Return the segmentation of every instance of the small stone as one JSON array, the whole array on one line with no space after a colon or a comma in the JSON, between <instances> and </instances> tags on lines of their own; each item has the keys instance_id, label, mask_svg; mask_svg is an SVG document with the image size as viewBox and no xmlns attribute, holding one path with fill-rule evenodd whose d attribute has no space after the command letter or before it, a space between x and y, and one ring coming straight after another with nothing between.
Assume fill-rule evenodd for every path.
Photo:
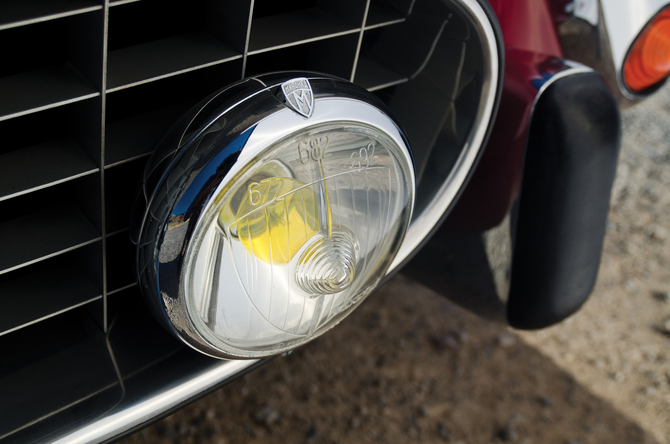
<instances>
[{"instance_id":1,"label":"small stone","mask_svg":"<svg viewBox=\"0 0 670 444\"><path fill-rule=\"evenodd\" d=\"M379 367L383 367L388 364L388 359L386 355L381 355L377 360L375 365L379 368Z\"/></svg>"},{"instance_id":2,"label":"small stone","mask_svg":"<svg viewBox=\"0 0 670 444\"><path fill-rule=\"evenodd\" d=\"M360 420L356 417L354 417L350 420L349 425L350 429L353 430L357 429L360 425Z\"/></svg>"},{"instance_id":3,"label":"small stone","mask_svg":"<svg viewBox=\"0 0 670 444\"><path fill-rule=\"evenodd\" d=\"M612 379L617 382L623 382L625 379L625 375L621 372L616 372L610 375L611 379Z\"/></svg>"},{"instance_id":4,"label":"small stone","mask_svg":"<svg viewBox=\"0 0 670 444\"><path fill-rule=\"evenodd\" d=\"M652 396L656 394L656 389L653 387L649 386L643 389L643 394L650 396Z\"/></svg>"},{"instance_id":5,"label":"small stone","mask_svg":"<svg viewBox=\"0 0 670 444\"><path fill-rule=\"evenodd\" d=\"M649 381L657 387L663 383L664 382L665 382L663 377L658 373L650 370L650 371L645 372L645 375Z\"/></svg>"},{"instance_id":6,"label":"small stone","mask_svg":"<svg viewBox=\"0 0 670 444\"><path fill-rule=\"evenodd\" d=\"M631 362L639 362L643 359L643 355L642 351L638 348L637 347L633 347L629 349L628 349L626 353L626 359Z\"/></svg>"},{"instance_id":7,"label":"small stone","mask_svg":"<svg viewBox=\"0 0 670 444\"><path fill-rule=\"evenodd\" d=\"M255 421L261 425L269 426L276 423L280 421L280 415L275 409L270 406L266 405L257 410L255 416Z\"/></svg>"},{"instance_id":8,"label":"small stone","mask_svg":"<svg viewBox=\"0 0 670 444\"><path fill-rule=\"evenodd\" d=\"M670 292L666 291L657 291L652 293L653 297L657 300L666 303L670 303Z\"/></svg>"},{"instance_id":9,"label":"small stone","mask_svg":"<svg viewBox=\"0 0 670 444\"><path fill-rule=\"evenodd\" d=\"M666 335L670 335L670 318L669 318L665 320L658 326L657 325L657 330L661 333Z\"/></svg>"},{"instance_id":10,"label":"small stone","mask_svg":"<svg viewBox=\"0 0 670 444\"><path fill-rule=\"evenodd\" d=\"M540 404L545 407L553 407L554 403L552 399L548 397L544 396L538 396L537 399Z\"/></svg>"},{"instance_id":11,"label":"small stone","mask_svg":"<svg viewBox=\"0 0 670 444\"><path fill-rule=\"evenodd\" d=\"M291 383L292 379L291 375L287 373L279 373L277 376L277 380L279 383L283 383L286 384Z\"/></svg>"},{"instance_id":12,"label":"small stone","mask_svg":"<svg viewBox=\"0 0 670 444\"><path fill-rule=\"evenodd\" d=\"M648 347L642 346L640 349L645 360L652 362L656 361L658 359L658 355L655 350L652 350L652 349Z\"/></svg>"},{"instance_id":13,"label":"small stone","mask_svg":"<svg viewBox=\"0 0 670 444\"><path fill-rule=\"evenodd\" d=\"M434 334L430 336L430 342L436 349L441 350L447 349L454 350L458 350L461 345L460 335L456 332L450 332L446 334Z\"/></svg>"},{"instance_id":14,"label":"small stone","mask_svg":"<svg viewBox=\"0 0 670 444\"><path fill-rule=\"evenodd\" d=\"M601 369L605 368L606 365L605 360L601 359L597 359L593 361L593 365L597 368Z\"/></svg>"},{"instance_id":15,"label":"small stone","mask_svg":"<svg viewBox=\"0 0 670 444\"><path fill-rule=\"evenodd\" d=\"M168 439L174 440L178 438L178 435L176 431L173 427L167 426L165 427L164 427L160 430L160 434L164 437Z\"/></svg>"},{"instance_id":16,"label":"small stone","mask_svg":"<svg viewBox=\"0 0 670 444\"><path fill-rule=\"evenodd\" d=\"M308 439L316 437L318 433L318 431L317 427L313 425L313 426L310 427L306 434L306 439Z\"/></svg>"},{"instance_id":17,"label":"small stone","mask_svg":"<svg viewBox=\"0 0 670 444\"><path fill-rule=\"evenodd\" d=\"M420 417L426 417L428 413L429 410L427 406L423 405L420 405L417 410L418 413Z\"/></svg>"},{"instance_id":18,"label":"small stone","mask_svg":"<svg viewBox=\"0 0 670 444\"><path fill-rule=\"evenodd\" d=\"M647 236L652 240L659 242L663 242L668 238L668 234L666 229L656 224L650 224L645 227L644 231Z\"/></svg>"},{"instance_id":19,"label":"small stone","mask_svg":"<svg viewBox=\"0 0 670 444\"><path fill-rule=\"evenodd\" d=\"M253 425L249 422L245 422L242 427L243 427L243 430L251 437L256 437L256 431Z\"/></svg>"},{"instance_id":20,"label":"small stone","mask_svg":"<svg viewBox=\"0 0 670 444\"><path fill-rule=\"evenodd\" d=\"M451 433L450 435L448 424L443 421L438 424L437 431L438 436L445 441L449 442L451 439Z\"/></svg>"},{"instance_id":21,"label":"small stone","mask_svg":"<svg viewBox=\"0 0 670 444\"><path fill-rule=\"evenodd\" d=\"M517 341L517 339L515 335L509 332L504 331L506 332L501 332L497 337L497 341L498 345L504 348L507 348L515 345Z\"/></svg>"},{"instance_id":22,"label":"small stone","mask_svg":"<svg viewBox=\"0 0 670 444\"><path fill-rule=\"evenodd\" d=\"M408 430L408 434L412 437L414 437L418 436L419 432L417 428L413 426L410 426Z\"/></svg>"},{"instance_id":23,"label":"small stone","mask_svg":"<svg viewBox=\"0 0 670 444\"><path fill-rule=\"evenodd\" d=\"M211 408L206 411L205 416L207 420L212 420L215 418L216 414L215 410Z\"/></svg>"},{"instance_id":24,"label":"small stone","mask_svg":"<svg viewBox=\"0 0 670 444\"><path fill-rule=\"evenodd\" d=\"M517 427L522 418L520 414L515 412L511 416L507 422L506 426L498 432L498 437L504 441L509 441L513 442L518 440L518 432Z\"/></svg>"}]
</instances>

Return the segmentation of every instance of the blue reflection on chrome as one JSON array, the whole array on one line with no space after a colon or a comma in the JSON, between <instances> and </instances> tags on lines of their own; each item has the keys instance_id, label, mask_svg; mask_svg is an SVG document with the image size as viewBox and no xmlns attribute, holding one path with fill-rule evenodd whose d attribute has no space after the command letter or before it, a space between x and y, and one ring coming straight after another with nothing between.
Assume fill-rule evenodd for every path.
<instances>
[{"instance_id":1,"label":"blue reflection on chrome","mask_svg":"<svg viewBox=\"0 0 670 444\"><path fill-rule=\"evenodd\" d=\"M208 183L216 174L218 169L224 161L234 154L238 154L246 144L255 127L255 126L246 131L231 142L214 157L198 174L186 190L179 201L175 206L172 213L172 217L179 216L187 212L198 195L205 187Z\"/></svg>"}]
</instances>

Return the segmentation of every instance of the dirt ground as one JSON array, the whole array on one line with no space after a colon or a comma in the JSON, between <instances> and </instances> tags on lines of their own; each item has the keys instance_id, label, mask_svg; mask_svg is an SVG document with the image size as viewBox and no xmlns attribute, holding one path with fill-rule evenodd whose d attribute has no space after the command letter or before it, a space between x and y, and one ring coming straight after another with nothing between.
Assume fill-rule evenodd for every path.
<instances>
[{"instance_id":1,"label":"dirt ground","mask_svg":"<svg viewBox=\"0 0 670 444\"><path fill-rule=\"evenodd\" d=\"M624 138L598 283L591 298L580 312L558 325L538 332L515 332L481 319L401 275L394 278L334 330L286 357L282 357L127 439L122 443L357 443L361 442L492 443L498 442L575 444L600 443L670 443L670 87L666 87L650 100L623 113Z\"/></svg>"}]
</instances>

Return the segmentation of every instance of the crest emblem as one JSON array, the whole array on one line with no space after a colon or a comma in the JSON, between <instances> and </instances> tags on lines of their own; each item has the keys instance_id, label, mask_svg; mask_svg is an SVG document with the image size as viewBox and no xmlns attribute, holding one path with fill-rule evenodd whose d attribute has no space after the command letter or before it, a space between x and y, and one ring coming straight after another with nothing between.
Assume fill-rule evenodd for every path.
<instances>
[{"instance_id":1,"label":"crest emblem","mask_svg":"<svg viewBox=\"0 0 670 444\"><path fill-rule=\"evenodd\" d=\"M295 78L285 82L281 86L285 99L285 104L294 111L307 118L311 117L314 107L314 95L310 83L307 78Z\"/></svg>"}]
</instances>

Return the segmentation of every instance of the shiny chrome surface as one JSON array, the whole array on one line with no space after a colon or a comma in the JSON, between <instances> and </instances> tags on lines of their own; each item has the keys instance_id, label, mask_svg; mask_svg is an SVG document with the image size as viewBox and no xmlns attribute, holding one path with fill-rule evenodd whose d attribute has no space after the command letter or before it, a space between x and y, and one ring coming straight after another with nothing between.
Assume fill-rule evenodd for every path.
<instances>
[{"instance_id":1,"label":"shiny chrome surface","mask_svg":"<svg viewBox=\"0 0 670 444\"><path fill-rule=\"evenodd\" d=\"M593 72L594 70L582 64L568 60L555 58L552 61L552 64L562 66L557 69L553 68L551 72L544 72L540 74L540 77L534 85L538 88L538 92L533 103L533 107L531 111L531 118L532 120L532 115L535 105L545 90L553 83L562 78L573 75L583 73Z\"/></svg>"},{"instance_id":2,"label":"shiny chrome surface","mask_svg":"<svg viewBox=\"0 0 670 444\"><path fill-rule=\"evenodd\" d=\"M147 176L157 174L163 175L156 190L143 189L138 199L148 195L149 206L144 210L144 221L137 240L138 245L154 245L145 255L139 247L138 254L147 258L139 261L138 277L149 284L142 287L146 298L160 300L160 309L156 314L157 319L169 319L169 329L189 346L210 356L221 358L247 359L248 355L241 349L234 354L225 352L191 315L187 288L189 271L194 265L189 262L188 252L196 234L206 231L203 218L216 203L216 199L240 172L251 167L254 161L274 143L304 130L332 123L367 126L390 138L401 149L405 159L411 160L405 136L394 121L383 112L383 104L358 87L340 79L310 75L298 81L311 83L311 112L296 111L296 105L277 106L272 92L278 85L282 87L297 77L292 73L277 73L250 79L239 84L244 87L246 83L264 85L260 90L250 89L248 94L236 103L223 105L224 111L207 116L206 106L226 96L226 92L219 93L197 112L193 119L205 119L201 127L191 130L190 126L183 130L179 145L178 157L165 172L148 168ZM202 138L220 133L225 135L230 144L209 144ZM155 158L164 158L162 151L175 152L175 144L168 138L169 143L158 149ZM410 194L413 200L415 179L414 171L410 168ZM160 195L178 195L165 206ZM184 216L179 224L171 223L176 213ZM202 159L210 159L205 163L196 161L194 151ZM284 353L285 347L263 355ZM358 298L349 311L365 299ZM243 125L237 121L241 113L244 119ZM153 232L161 234L159 238L152 239ZM325 330L311 336L309 340L314 339ZM237 90L239 86L234 85L226 90ZM152 157L150 165L160 163ZM210 179L214 173L217 178L213 184Z\"/></svg>"},{"instance_id":3,"label":"shiny chrome surface","mask_svg":"<svg viewBox=\"0 0 670 444\"><path fill-rule=\"evenodd\" d=\"M585 20L593 26L597 26L599 21L599 0L583 0L582 1L570 4L565 7L570 6L572 9L565 12L572 12L575 17Z\"/></svg>"},{"instance_id":4,"label":"shiny chrome surface","mask_svg":"<svg viewBox=\"0 0 670 444\"><path fill-rule=\"evenodd\" d=\"M147 390L151 395L137 403L126 403L119 405L104 417L96 422L52 442L62 444L79 444L104 442L115 437L120 433L138 426L177 407L193 398L193 396L207 391L258 363L255 359L246 361L211 361L211 365L202 367L180 380L176 380L168 386L156 387L155 391Z\"/></svg>"},{"instance_id":5,"label":"shiny chrome surface","mask_svg":"<svg viewBox=\"0 0 670 444\"><path fill-rule=\"evenodd\" d=\"M473 25L481 40L483 70L482 89L473 126L456 163L451 173L443 183L425 211L415 215L402 246L390 268L392 270L399 266L423 241L442 218L458 194L478 156L491 122L491 118L496 99L496 92L501 81L499 69L501 56L498 52L495 34L489 20L481 6L474 0L462 0L455 4L469 19Z\"/></svg>"}]
</instances>

